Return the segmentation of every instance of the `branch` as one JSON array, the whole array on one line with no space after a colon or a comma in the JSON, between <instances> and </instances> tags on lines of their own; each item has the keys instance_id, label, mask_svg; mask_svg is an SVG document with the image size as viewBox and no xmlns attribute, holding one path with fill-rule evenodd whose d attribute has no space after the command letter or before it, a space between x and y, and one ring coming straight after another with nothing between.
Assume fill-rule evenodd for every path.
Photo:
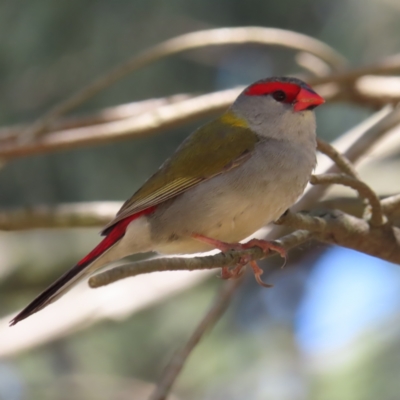
<instances>
[{"instance_id":1,"label":"branch","mask_svg":"<svg viewBox=\"0 0 400 400\"><path fill-rule=\"evenodd\" d=\"M241 278L224 284L212 305L192 334L186 343L172 358L166 367L160 380L155 390L149 398L149 400L165 400L171 389L171 388L182 369L186 361L196 345L199 343L204 334L212 329L225 312L229 305L232 298L242 281Z\"/></svg>"},{"instance_id":2,"label":"branch","mask_svg":"<svg viewBox=\"0 0 400 400\"><path fill-rule=\"evenodd\" d=\"M279 223L295 229L310 229L313 233L315 239L328 243L338 245L356 250L385 260L393 263L400 264L400 229L386 224L380 227L374 227L369 225L367 221L349 215L337 210L329 211L316 211L309 213L288 213L279 219Z\"/></svg>"},{"instance_id":3,"label":"branch","mask_svg":"<svg viewBox=\"0 0 400 400\"><path fill-rule=\"evenodd\" d=\"M400 72L400 54L398 54L386 58L386 59L379 63L368 66L364 66L347 70L341 71L336 72L331 75L322 77L317 77L313 79L313 84L317 85L335 82L336 83L344 84L348 84L355 81L362 76L371 75L391 75L396 74Z\"/></svg>"},{"instance_id":4,"label":"branch","mask_svg":"<svg viewBox=\"0 0 400 400\"><path fill-rule=\"evenodd\" d=\"M297 64L306 70L310 72L313 76L322 77L330 74L331 70L330 66L320 58L313 55L309 53L304 52L300 52L296 54L295 59Z\"/></svg>"},{"instance_id":5,"label":"branch","mask_svg":"<svg viewBox=\"0 0 400 400\"><path fill-rule=\"evenodd\" d=\"M103 124L67 130L53 132L28 143L19 143L15 141L11 143L2 143L0 147L0 157L6 159L53 151L111 142L132 137L140 137L149 135L187 123L195 119L207 116L226 109L240 92L240 89L230 89L199 96L173 104L164 105L146 113L121 120Z\"/></svg>"},{"instance_id":6,"label":"branch","mask_svg":"<svg viewBox=\"0 0 400 400\"><path fill-rule=\"evenodd\" d=\"M250 28L226 28L192 33L171 39L148 50L112 71L51 110L23 132L28 132L27 137L39 136L54 122L55 118L61 115L80 104L96 93L132 71L165 56L198 47L228 44L242 44L247 43L272 44L290 47L312 54L335 69L340 69L344 64L344 59L328 46L312 38L293 32L270 28L248 27ZM50 151L104 142L134 135L150 134L223 109L230 104L235 96L231 96L225 103L208 107L207 111L200 108L198 113L193 109L191 115L186 118L177 118L174 125L171 118L167 118L165 125L156 118L161 114L171 112L177 114L174 108L162 110L154 115L147 115L147 128L143 126L143 119L129 121L125 124L104 124L104 126L89 127L85 130L53 132L52 139L45 141L22 140L3 146L0 156L9 157L32 154L44 151ZM370 97L358 91L356 87L348 82L367 73L385 73L397 71L400 62L399 57L392 57L387 60L374 66L337 73L326 77L309 79L309 83L313 85L327 83L340 83L347 82L346 91L339 87L333 90L324 87L318 88L326 98L355 101L362 104L374 102L380 104L388 101L384 94L376 93ZM395 102L395 97L390 99Z\"/></svg>"},{"instance_id":7,"label":"branch","mask_svg":"<svg viewBox=\"0 0 400 400\"><path fill-rule=\"evenodd\" d=\"M132 102L104 108L99 111L87 115L66 117L58 120L52 123L52 132L63 130L67 130L112 122L136 116L153 110L162 106L174 104L193 97L193 95L185 94L178 94L161 98L156 98ZM0 141L8 141L15 140L23 131L28 129L30 125L15 125L0 128Z\"/></svg>"},{"instance_id":8,"label":"branch","mask_svg":"<svg viewBox=\"0 0 400 400\"><path fill-rule=\"evenodd\" d=\"M364 75L354 82L352 95L351 95L349 100L356 103L358 102L366 104L371 104L371 106L376 106L390 103L395 104L400 101L400 76L386 76Z\"/></svg>"},{"instance_id":9,"label":"branch","mask_svg":"<svg viewBox=\"0 0 400 400\"><path fill-rule=\"evenodd\" d=\"M390 105L386 107L373 115L340 137L335 142L335 146L350 162L355 163L359 162L362 157L372 149L378 141L382 139L388 132L400 123L400 106L393 109ZM308 189L300 199L291 209L295 211L301 210L309 208L324 195L329 186L325 185L317 185ZM340 170L336 164L330 164L322 160L318 160L318 167L321 173L329 173L336 172ZM271 237L277 237L277 231Z\"/></svg>"},{"instance_id":10,"label":"branch","mask_svg":"<svg viewBox=\"0 0 400 400\"><path fill-rule=\"evenodd\" d=\"M367 184L359 180L344 174L334 174L313 175L310 180L310 183L314 185L320 184L324 185L329 184L340 184L351 188L357 191L360 197L368 200L371 207L371 215L370 222L372 226L380 226L385 223L385 219L383 214L381 205L379 197L376 194Z\"/></svg>"},{"instance_id":11,"label":"branch","mask_svg":"<svg viewBox=\"0 0 400 400\"><path fill-rule=\"evenodd\" d=\"M51 132L29 143L20 143L15 140L1 143L0 150L0 158L8 159L36 154L75 148L87 145L94 145L126 139L146 136L179 126L197 119L215 114L225 110L239 94L243 87L226 90L203 95L178 102L161 106L151 111L118 121L72 129ZM378 127L384 133L400 122L400 113L396 111L383 122L387 125Z\"/></svg>"},{"instance_id":12,"label":"branch","mask_svg":"<svg viewBox=\"0 0 400 400\"><path fill-rule=\"evenodd\" d=\"M381 201L381 205L384 213L390 219L396 216L400 216L400 194L398 194L386 198Z\"/></svg>"},{"instance_id":13,"label":"branch","mask_svg":"<svg viewBox=\"0 0 400 400\"><path fill-rule=\"evenodd\" d=\"M7 210L0 212L0 229L9 230L44 228L75 227L102 226L113 218L120 205L118 202L93 202L95 203L63 204L54 207L48 206L43 206L19 209L9 211ZM376 132L371 136L370 131L376 131L375 127L370 127L362 134L371 138L371 143L362 138L363 145L361 149L349 149L344 151L356 160L362 152L372 146L379 137ZM335 150L331 145L319 140L318 143L318 149L329 156L336 164L342 164L350 163L347 159ZM315 186L305 195L305 199L316 190L325 190L324 188ZM384 115L380 111L381 117L380 123L385 129L387 125L382 123L382 118L385 119L389 118L386 111ZM350 173L353 166L348 167L341 165L341 169ZM384 212L390 217L391 210L384 208ZM318 163L321 167L324 164L321 159ZM327 171L337 170L337 168L331 168ZM382 202L383 208L387 199ZM305 208L309 205L303 204L302 207ZM358 139L360 134L356 134Z\"/></svg>"},{"instance_id":14,"label":"branch","mask_svg":"<svg viewBox=\"0 0 400 400\"><path fill-rule=\"evenodd\" d=\"M354 167L350 161L343 155L338 152L332 145L326 142L319 138L317 138L317 150L329 157L344 173L349 175L354 178L358 179L358 175Z\"/></svg>"},{"instance_id":15,"label":"branch","mask_svg":"<svg viewBox=\"0 0 400 400\"><path fill-rule=\"evenodd\" d=\"M115 215L122 204L122 202L97 202L62 204L51 206L38 206L0 211L0 230L22 230L42 228L61 228L84 227L100 227L106 225Z\"/></svg>"},{"instance_id":16,"label":"branch","mask_svg":"<svg viewBox=\"0 0 400 400\"><path fill-rule=\"evenodd\" d=\"M309 215L305 213L288 213L280 218L277 222L299 230L284 237L277 241L283 248L288 249L313 238L332 244L336 244L372 255L388 261L400 264L400 229L386 224L379 227L372 226L362 219L357 218L338 211L317 211ZM237 265L244 256L249 260L258 260L268 257L260 248L255 247L244 251L233 251L205 257L183 258L164 258L138 262L117 267L91 277L88 284L93 288L101 287L125 278L156 271L196 270L211 269Z\"/></svg>"},{"instance_id":17,"label":"branch","mask_svg":"<svg viewBox=\"0 0 400 400\"><path fill-rule=\"evenodd\" d=\"M330 89L330 96L331 101L345 101L375 108L379 108L389 103L394 104L400 101L400 94L399 90L400 80L397 75L400 71L400 54L391 56L376 64L344 70L337 71L330 74L324 74L316 77L309 81L311 85L318 86L318 90L325 85ZM390 75L388 76L377 76L379 75Z\"/></svg>"},{"instance_id":18,"label":"branch","mask_svg":"<svg viewBox=\"0 0 400 400\"><path fill-rule=\"evenodd\" d=\"M255 260L261 260L276 253L271 253L265 254L258 246L247 250L239 251L234 250L227 252L209 256L186 258L180 257L164 258L160 258L127 264L117 267L95 275L89 279L89 283L90 287L95 288L101 287L125 278L158 271L199 270L205 270L238 265L245 255L250 261ZM311 234L306 231L296 231L275 241L287 250L304 242L311 238Z\"/></svg>"},{"instance_id":19,"label":"branch","mask_svg":"<svg viewBox=\"0 0 400 400\"><path fill-rule=\"evenodd\" d=\"M385 108L371 116L334 141L334 145L350 162L354 163L359 162L362 157L375 146L376 143L390 130L400 122L400 109L398 108L393 110L391 106L386 106ZM307 188L305 192L298 202L290 209L294 211L307 209L313 206L325 193L327 189L327 185L315 185ZM321 159L317 156L317 170L321 173L327 173L336 172L340 169L328 159ZM270 241L282 235L284 231L283 226L275 226L266 229L265 237Z\"/></svg>"},{"instance_id":20,"label":"branch","mask_svg":"<svg viewBox=\"0 0 400 400\"><path fill-rule=\"evenodd\" d=\"M306 35L291 31L274 28L252 27L239 27L235 28L223 28L207 30L185 34L168 40L146 50L96 80L53 108L30 127L24 134L24 138L28 141L41 136L53 121L60 116L72 110L98 93L129 74L165 57L198 48L224 45L257 43L255 44L281 46L307 52L320 58L334 69L339 69L346 63L344 58L336 51L324 43Z\"/></svg>"}]
</instances>

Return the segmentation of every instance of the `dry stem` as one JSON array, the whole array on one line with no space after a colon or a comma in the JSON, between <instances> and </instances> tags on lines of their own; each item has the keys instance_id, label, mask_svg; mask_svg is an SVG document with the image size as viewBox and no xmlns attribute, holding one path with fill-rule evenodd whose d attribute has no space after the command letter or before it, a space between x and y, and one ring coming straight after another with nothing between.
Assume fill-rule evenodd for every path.
<instances>
[{"instance_id":1,"label":"dry stem","mask_svg":"<svg viewBox=\"0 0 400 400\"><path fill-rule=\"evenodd\" d=\"M172 358L166 367L162 376L155 390L150 397L149 400L165 400L170 391L172 386L182 369L186 361L196 345L198 344L206 332L210 331L216 324L225 312L228 307L233 296L240 285L242 279L238 279L224 284L210 308L200 322L186 343Z\"/></svg>"},{"instance_id":2,"label":"dry stem","mask_svg":"<svg viewBox=\"0 0 400 400\"><path fill-rule=\"evenodd\" d=\"M326 142L319 138L317 138L317 150L326 155L346 174L350 175L354 178L358 179L358 175L353 165L348 158L341 154L330 144Z\"/></svg>"},{"instance_id":3,"label":"dry stem","mask_svg":"<svg viewBox=\"0 0 400 400\"><path fill-rule=\"evenodd\" d=\"M22 230L42 228L60 228L83 227L101 227L105 225L115 216L123 202L89 202L87 203L81 203L61 204L53 206L46 206L46 205L6 210L0 210L0 230Z\"/></svg>"},{"instance_id":4,"label":"dry stem","mask_svg":"<svg viewBox=\"0 0 400 400\"><path fill-rule=\"evenodd\" d=\"M56 106L34 123L23 135L24 141L30 141L44 133L46 129L55 119L80 105L98 93L129 74L167 56L198 48L204 47L237 44L244 44L255 43L263 45L273 45L287 47L310 53L320 58L336 70L345 65L345 59L333 49L324 43L306 35L291 31L274 28L252 27L239 27L237 28L223 28L207 30L185 34L168 40L146 50L99 78Z\"/></svg>"},{"instance_id":5,"label":"dry stem","mask_svg":"<svg viewBox=\"0 0 400 400\"><path fill-rule=\"evenodd\" d=\"M381 201L381 205L384 213L389 219L396 215L400 215L400 194L398 194L386 198Z\"/></svg>"},{"instance_id":6,"label":"dry stem","mask_svg":"<svg viewBox=\"0 0 400 400\"><path fill-rule=\"evenodd\" d=\"M367 184L359 180L347 175L341 174L332 174L313 175L310 180L310 183L314 185L319 184L340 184L351 188L357 191L360 197L368 200L371 207L371 215L370 222L372 226L380 226L385 223L385 219L383 214L381 205L379 197L376 194Z\"/></svg>"}]
</instances>

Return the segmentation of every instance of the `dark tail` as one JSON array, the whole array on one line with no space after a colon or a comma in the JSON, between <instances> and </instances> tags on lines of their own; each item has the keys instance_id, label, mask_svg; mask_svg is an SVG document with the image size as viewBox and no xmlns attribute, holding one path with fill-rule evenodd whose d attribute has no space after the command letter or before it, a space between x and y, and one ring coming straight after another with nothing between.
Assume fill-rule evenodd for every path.
<instances>
[{"instance_id":1,"label":"dark tail","mask_svg":"<svg viewBox=\"0 0 400 400\"><path fill-rule=\"evenodd\" d=\"M139 217L153 211L155 207L152 207L132 215L124 219L109 227L104 233L106 236L91 252L72 268L64 274L36 298L25 308L10 322L10 326L12 326L36 312L42 309L56 300L72 288L79 280L88 275L101 266L95 265L91 269L90 265L98 259L114 246L125 235L126 229L130 222Z\"/></svg>"},{"instance_id":2,"label":"dark tail","mask_svg":"<svg viewBox=\"0 0 400 400\"><path fill-rule=\"evenodd\" d=\"M12 326L31 315L42 309L60 297L72 287L82 276L84 271L88 264L77 264L58 279L37 297L26 307L10 322L10 326Z\"/></svg>"},{"instance_id":3,"label":"dark tail","mask_svg":"<svg viewBox=\"0 0 400 400\"><path fill-rule=\"evenodd\" d=\"M10 326L12 326L55 301L72 288L79 280L93 272L90 267L91 264L98 259L108 250L116 244L124 235L127 224L122 225L122 223L126 221L121 221L121 227L117 225L109 231L108 235L86 256L71 269L65 273L45 290L26 307L10 322Z\"/></svg>"}]
</instances>

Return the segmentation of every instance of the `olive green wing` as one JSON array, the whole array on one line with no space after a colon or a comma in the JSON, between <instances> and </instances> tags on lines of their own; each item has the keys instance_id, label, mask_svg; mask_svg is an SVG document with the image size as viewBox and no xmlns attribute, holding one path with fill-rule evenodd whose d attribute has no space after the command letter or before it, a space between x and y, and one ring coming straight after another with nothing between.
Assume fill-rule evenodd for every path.
<instances>
[{"instance_id":1,"label":"olive green wing","mask_svg":"<svg viewBox=\"0 0 400 400\"><path fill-rule=\"evenodd\" d=\"M103 232L119 221L139 212L168 200L184 192L190 188L204 181L238 166L247 160L258 141L258 136L246 127L244 121L234 117L230 113L226 113L222 118L213 121L200 128L187 138L176 151L144 185L129 199L125 202L115 218L105 227Z\"/></svg>"}]
</instances>

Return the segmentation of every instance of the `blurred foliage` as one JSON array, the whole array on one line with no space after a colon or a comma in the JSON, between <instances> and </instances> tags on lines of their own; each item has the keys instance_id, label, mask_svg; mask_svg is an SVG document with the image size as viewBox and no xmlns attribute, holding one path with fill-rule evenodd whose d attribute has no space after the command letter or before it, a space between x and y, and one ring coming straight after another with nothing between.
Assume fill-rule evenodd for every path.
<instances>
[{"instance_id":1,"label":"blurred foliage","mask_svg":"<svg viewBox=\"0 0 400 400\"><path fill-rule=\"evenodd\" d=\"M291 29L314 36L333 46L355 64L370 63L399 50L400 8L397 0L302 0L168 0L128 1L84 0L54 1L2 0L0 6L0 125L28 122L96 77L144 48L179 34L209 27L257 25ZM320 248L304 259L293 257L293 267L270 275L276 287L266 293L250 280L241 290L228 314L195 351L178 382L176 390L181 399L298 399L335 400L397 399L399 394L400 336L394 328L399 323L400 305L381 325L371 326L340 349L321 354L306 354L296 340L296 319L307 290L308 279L318 256L326 249ZM120 323L104 322L64 339L21 354L13 359L0 360L0 400L39 399L99 399L106 393L112 398L127 399L140 392L143 381L154 383L173 352L191 332L212 299L219 281L212 279L196 288L141 312ZM0 205L9 206L76 201L126 199L171 153L194 125L157 136L95 147L18 159L6 165L0 173ZM120 103L178 93L207 92L237 84L248 83L265 76L298 72L291 52L250 46L195 51L157 63L125 79L95 98L81 109L81 113ZM15 270L0 282L2 314L9 312L44 287L94 243L94 232L74 233L40 232L1 234L2 239L13 234L13 256L2 255L0 271L11 265ZM320 136L332 139L367 116L372 111L342 104L323 108L318 114ZM11 291L13 274L23 275L22 284ZM92 383L84 388L77 377ZM332 365L330 361L332 353L338 360ZM391 333L382 338L381 333L390 329Z\"/></svg>"}]
</instances>

